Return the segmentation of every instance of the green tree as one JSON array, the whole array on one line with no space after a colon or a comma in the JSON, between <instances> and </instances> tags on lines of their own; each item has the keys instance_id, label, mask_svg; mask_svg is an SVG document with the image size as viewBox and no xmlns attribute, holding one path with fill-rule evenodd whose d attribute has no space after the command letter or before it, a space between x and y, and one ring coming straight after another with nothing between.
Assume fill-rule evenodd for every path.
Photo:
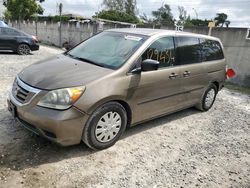
<instances>
[{"instance_id":1,"label":"green tree","mask_svg":"<svg viewBox=\"0 0 250 188\"><path fill-rule=\"evenodd\" d=\"M54 15L56 16L53 16L51 20L54 22L60 22L58 21L67 22L70 20L69 17L65 16L61 16L61 17L58 15Z\"/></svg>"},{"instance_id":2,"label":"green tree","mask_svg":"<svg viewBox=\"0 0 250 188\"><path fill-rule=\"evenodd\" d=\"M187 12L184 8L183 6L178 6L179 18L178 23L177 21L177 25L186 25L186 22L189 17L190 20L190 16L187 16Z\"/></svg>"},{"instance_id":3,"label":"green tree","mask_svg":"<svg viewBox=\"0 0 250 188\"><path fill-rule=\"evenodd\" d=\"M105 19L116 21L134 23L138 23L139 20L138 19L136 15L137 13L137 6L136 0L104 0L103 3L104 7L105 5L106 10L102 10L101 12L96 13L96 17L100 18Z\"/></svg>"},{"instance_id":4,"label":"green tree","mask_svg":"<svg viewBox=\"0 0 250 188\"><path fill-rule=\"evenodd\" d=\"M206 27L209 25L207 24L213 20L206 20L208 19L203 20L199 19L191 19L187 21L187 25L188 24L191 26Z\"/></svg>"},{"instance_id":5,"label":"green tree","mask_svg":"<svg viewBox=\"0 0 250 188\"><path fill-rule=\"evenodd\" d=\"M137 5L136 7L137 3L136 0L126 0L125 3L125 9L126 13L132 16L136 17L137 9Z\"/></svg>"},{"instance_id":6,"label":"green tree","mask_svg":"<svg viewBox=\"0 0 250 188\"><path fill-rule=\"evenodd\" d=\"M183 6L178 6L179 15L179 19L181 22L185 22L185 21L187 18L187 12Z\"/></svg>"},{"instance_id":7,"label":"green tree","mask_svg":"<svg viewBox=\"0 0 250 188\"><path fill-rule=\"evenodd\" d=\"M137 4L136 0L103 0L103 4L107 10L114 10L118 11L125 12L130 15L135 17L137 12Z\"/></svg>"},{"instance_id":8,"label":"green tree","mask_svg":"<svg viewBox=\"0 0 250 188\"><path fill-rule=\"evenodd\" d=\"M154 21L155 22L158 24L166 25L169 26L173 26L174 24L174 22L173 15L172 15L170 6L166 4L165 4L156 11L152 11L152 14L154 17L155 18Z\"/></svg>"},{"instance_id":9,"label":"green tree","mask_svg":"<svg viewBox=\"0 0 250 188\"><path fill-rule=\"evenodd\" d=\"M43 9L39 4L37 4L36 0L6 0L5 2L4 0L4 5L7 9L4 14L4 15L6 19L17 20L25 20L31 18L32 15L38 14L42 15L44 10ZM43 0L39 1L42 2L42 1Z\"/></svg>"},{"instance_id":10,"label":"green tree","mask_svg":"<svg viewBox=\"0 0 250 188\"><path fill-rule=\"evenodd\" d=\"M228 19L227 21L228 15L224 13L218 13L215 15L217 15L214 20L216 21L216 26L219 27L217 26L223 27L225 23L226 27L229 27L230 22L231 23Z\"/></svg>"},{"instance_id":11,"label":"green tree","mask_svg":"<svg viewBox=\"0 0 250 188\"><path fill-rule=\"evenodd\" d=\"M142 23L154 24L153 19L148 17L144 12L143 14L139 16L140 19Z\"/></svg>"},{"instance_id":12,"label":"green tree","mask_svg":"<svg viewBox=\"0 0 250 188\"><path fill-rule=\"evenodd\" d=\"M125 12L114 10L102 10L102 11L98 13L97 12L95 17L96 17L109 20L116 21L132 23L138 23L138 18L128 14Z\"/></svg>"},{"instance_id":13,"label":"green tree","mask_svg":"<svg viewBox=\"0 0 250 188\"><path fill-rule=\"evenodd\" d=\"M124 11L125 5L125 1L123 0L103 0L103 5L104 5L106 9L111 10Z\"/></svg>"}]
</instances>

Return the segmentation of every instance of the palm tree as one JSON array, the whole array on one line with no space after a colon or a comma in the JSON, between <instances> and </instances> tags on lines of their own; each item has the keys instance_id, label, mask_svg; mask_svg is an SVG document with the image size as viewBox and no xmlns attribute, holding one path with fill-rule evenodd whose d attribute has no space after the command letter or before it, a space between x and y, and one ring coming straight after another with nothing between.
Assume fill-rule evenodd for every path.
<instances>
[{"instance_id":1,"label":"palm tree","mask_svg":"<svg viewBox=\"0 0 250 188\"><path fill-rule=\"evenodd\" d=\"M227 21L228 15L224 13L217 13L217 15L214 20L216 21L216 26L218 26L223 27L225 23L226 27L228 27L231 22L228 20Z\"/></svg>"}]
</instances>

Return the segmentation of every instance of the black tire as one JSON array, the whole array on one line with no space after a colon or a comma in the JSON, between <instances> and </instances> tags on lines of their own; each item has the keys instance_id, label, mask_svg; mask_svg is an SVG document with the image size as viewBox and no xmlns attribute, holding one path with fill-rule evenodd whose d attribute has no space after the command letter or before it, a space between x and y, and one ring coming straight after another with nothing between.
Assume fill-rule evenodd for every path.
<instances>
[{"instance_id":1,"label":"black tire","mask_svg":"<svg viewBox=\"0 0 250 188\"><path fill-rule=\"evenodd\" d=\"M31 52L29 45L27 44L22 43L18 45L17 49L17 53L20 55L26 55L30 54L30 50Z\"/></svg>"},{"instance_id":2,"label":"black tire","mask_svg":"<svg viewBox=\"0 0 250 188\"><path fill-rule=\"evenodd\" d=\"M85 144L92 149L97 150L101 150L109 147L115 144L119 139L125 130L127 125L127 114L125 109L120 103L114 102L109 102L96 109L90 117L85 126L83 133L82 139ZM96 132L98 128L97 126L99 121L103 120L103 118L102 117L109 113L111 113L109 112L119 114L121 121L121 123L119 131L112 140L110 140L106 142L102 142L98 140L98 136Z\"/></svg>"},{"instance_id":3,"label":"black tire","mask_svg":"<svg viewBox=\"0 0 250 188\"><path fill-rule=\"evenodd\" d=\"M217 95L218 91L217 87L212 83L210 84L209 85L205 91L200 101L200 103L195 106L198 109L202 111L208 111L213 105ZM214 93L213 101L212 99L211 102L210 101L209 106L206 102L207 96L208 98L208 93L212 91L213 89Z\"/></svg>"}]
</instances>

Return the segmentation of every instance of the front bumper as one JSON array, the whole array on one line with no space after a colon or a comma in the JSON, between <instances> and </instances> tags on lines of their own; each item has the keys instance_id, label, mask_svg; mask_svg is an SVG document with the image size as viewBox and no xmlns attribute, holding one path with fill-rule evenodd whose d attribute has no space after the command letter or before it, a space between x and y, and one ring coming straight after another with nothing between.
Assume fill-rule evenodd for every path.
<instances>
[{"instance_id":1,"label":"front bumper","mask_svg":"<svg viewBox=\"0 0 250 188\"><path fill-rule=\"evenodd\" d=\"M39 45L37 44L31 44L30 47L31 51L35 51L39 50Z\"/></svg>"},{"instance_id":2,"label":"front bumper","mask_svg":"<svg viewBox=\"0 0 250 188\"><path fill-rule=\"evenodd\" d=\"M78 144L81 142L83 130L86 123L88 119L88 115L74 107L69 108L71 109L61 111L59 110L50 109L37 106L37 102L39 101L43 94L41 94L42 92L36 94L29 103L22 104L17 101L11 92L7 101L9 109L12 113L21 123L25 128L52 141L64 146ZM15 110L15 113L12 111Z\"/></svg>"}]
</instances>

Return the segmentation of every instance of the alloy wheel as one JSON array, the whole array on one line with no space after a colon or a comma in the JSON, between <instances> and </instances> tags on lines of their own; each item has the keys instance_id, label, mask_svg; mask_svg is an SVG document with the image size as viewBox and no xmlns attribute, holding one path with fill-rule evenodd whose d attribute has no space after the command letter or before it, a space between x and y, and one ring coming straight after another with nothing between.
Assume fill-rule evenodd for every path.
<instances>
[{"instance_id":1,"label":"alloy wheel","mask_svg":"<svg viewBox=\"0 0 250 188\"><path fill-rule=\"evenodd\" d=\"M26 55L30 53L30 49L28 45L26 44L20 44L18 48L18 53L21 55Z\"/></svg>"}]
</instances>

